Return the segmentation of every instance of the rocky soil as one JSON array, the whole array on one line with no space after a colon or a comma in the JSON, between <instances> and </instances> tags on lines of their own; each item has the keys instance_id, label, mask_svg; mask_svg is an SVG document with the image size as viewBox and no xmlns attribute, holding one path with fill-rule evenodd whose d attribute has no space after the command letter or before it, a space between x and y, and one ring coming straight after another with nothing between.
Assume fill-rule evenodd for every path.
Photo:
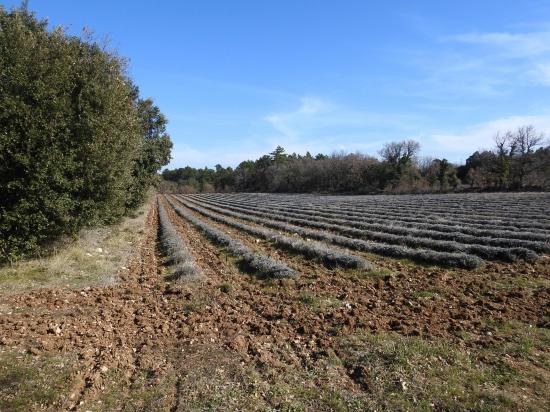
<instances>
[{"instance_id":1,"label":"rocky soil","mask_svg":"<svg viewBox=\"0 0 550 412\"><path fill-rule=\"evenodd\" d=\"M366 334L414 337L430 342L445 342L461 351L478 353L516 341L514 335L502 333L498 326L515 322L547 331L549 327L550 263L547 257L534 264L488 264L481 270L471 271L414 265L406 262L370 256L381 270L374 273L329 268L299 256L289 255L269 244L220 225L215 225L251 248L283 261L301 273L298 279L266 280L248 272L223 251L209 242L165 203L170 219L187 242L205 276L200 282L176 283L164 279L169 270L157 248L157 211L151 208L147 221L147 231L128 266L119 273L119 281L113 285L80 289L44 289L0 298L0 351L24 352L36 358L52 354L74 357L76 364L67 391L51 404L33 406L37 409L66 410L118 410L286 409L297 395L280 383L306 388L328 388L338 394L338 405L351 410L370 404L369 373L362 362L350 356L345 342L349 337ZM324 404L301 403L304 410L338 409L329 398ZM544 399L535 386L527 395ZM547 365L548 351L537 354L545 359L540 365ZM517 406L528 407L527 401L519 399ZM201 402L204 398L210 399L208 406ZM514 362L515 353L510 353L510 362ZM516 362L525 362L520 353ZM222 398L213 401L215 392ZM543 366L539 373L549 374Z\"/></svg>"}]
</instances>

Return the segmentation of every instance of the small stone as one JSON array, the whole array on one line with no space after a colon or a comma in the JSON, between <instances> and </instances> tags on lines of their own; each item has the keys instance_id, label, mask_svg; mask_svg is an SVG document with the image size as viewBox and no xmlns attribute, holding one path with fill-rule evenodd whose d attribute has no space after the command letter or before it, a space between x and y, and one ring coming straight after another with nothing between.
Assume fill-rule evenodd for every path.
<instances>
[{"instance_id":1,"label":"small stone","mask_svg":"<svg viewBox=\"0 0 550 412\"><path fill-rule=\"evenodd\" d=\"M95 252L100 253L104 252L103 251L103 249L99 247L95 249Z\"/></svg>"},{"instance_id":2,"label":"small stone","mask_svg":"<svg viewBox=\"0 0 550 412\"><path fill-rule=\"evenodd\" d=\"M38 355L40 354L40 350L39 349L35 347L31 347L29 350L29 354L30 353L34 355Z\"/></svg>"},{"instance_id":3,"label":"small stone","mask_svg":"<svg viewBox=\"0 0 550 412\"><path fill-rule=\"evenodd\" d=\"M246 341L244 337L241 335L237 335L233 341L233 348L241 352L246 352L248 346Z\"/></svg>"}]
</instances>

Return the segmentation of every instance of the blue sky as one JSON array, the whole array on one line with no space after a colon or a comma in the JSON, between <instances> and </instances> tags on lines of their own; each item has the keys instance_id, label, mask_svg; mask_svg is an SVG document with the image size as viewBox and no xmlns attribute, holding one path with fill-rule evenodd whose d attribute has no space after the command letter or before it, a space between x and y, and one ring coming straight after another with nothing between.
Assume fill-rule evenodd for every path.
<instances>
[{"instance_id":1,"label":"blue sky","mask_svg":"<svg viewBox=\"0 0 550 412\"><path fill-rule=\"evenodd\" d=\"M414 138L422 144L422 153L463 162L475 149L491 147L493 133L531 123L550 137L550 0L420 1L282 0L182 1L108 1L30 0L29 6L38 16L48 18L52 25L64 24L70 33L80 33L84 26L91 28L97 39L109 38L111 46L130 61L130 72L145 97L152 97L169 119L169 131L175 144L170 167L227 165L236 166L241 160L252 159L281 145L291 152L359 151L374 154L388 141ZM20 2L0 1L7 9Z\"/></svg>"}]
</instances>

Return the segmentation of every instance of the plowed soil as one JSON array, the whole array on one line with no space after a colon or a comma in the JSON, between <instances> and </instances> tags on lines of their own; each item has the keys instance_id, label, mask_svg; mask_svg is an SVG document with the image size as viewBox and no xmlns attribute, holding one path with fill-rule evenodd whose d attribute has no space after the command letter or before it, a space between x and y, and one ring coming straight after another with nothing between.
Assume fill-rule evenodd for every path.
<instances>
[{"instance_id":1,"label":"plowed soil","mask_svg":"<svg viewBox=\"0 0 550 412\"><path fill-rule=\"evenodd\" d=\"M146 234L126 270L122 270L115 285L77 290L51 289L0 297L0 349L26 352L37 357L53 354L66 354L77 358L69 389L57 403L35 407L56 410L223 410L292 409L297 397L308 399L303 393L338 394L337 398L301 401L299 410L358 410L366 405L377 405L368 363L349 354L349 338L360 335L410 337L438 345L442 342L467 353L475 353L475 362L496 362L485 350L517 342L517 335L502 332L498 325L518 324L544 330L549 329L550 263L547 256L535 264L488 264L481 270L471 271L414 265L406 262L369 256L381 270L375 273L364 273L331 268L279 250L270 244L219 224L212 224L259 252L283 261L302 274L297 279L267 280L250 273L181 218L165 203L172 222L189 245L195 259L204 272L204 280L192 283L176 283L165 280L167 270L157 244L157 216L154 208L149 212ZM543 378L548 376L548 350L537 354L543 360L532 365ZM536 384L524 392L544 405L545 397ZM511 351L507 355L511 364L525 364L526 358ZM515 406L528 408L530 400L513 396ZM434 397L433 408L445 408L445 403L438 404Z\"/></svg>"}]
</instances>

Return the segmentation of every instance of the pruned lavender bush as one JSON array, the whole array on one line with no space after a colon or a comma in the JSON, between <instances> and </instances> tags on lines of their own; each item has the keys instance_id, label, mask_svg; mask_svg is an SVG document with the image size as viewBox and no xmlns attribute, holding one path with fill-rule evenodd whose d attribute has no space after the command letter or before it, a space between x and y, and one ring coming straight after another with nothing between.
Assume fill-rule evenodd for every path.
<instances>
[{"instance_id":1,"label":"pruned lavender bush","mask_svg":"<svg viewBox=\"0 0 550 412\"><path fill-rule=\"evenodd\" d=\"M163 205L157 200L160 231L160 239L163 250L168 258L170 263L175 265L175 270L167 277L172 280L193 280L202 277L202 273L195 263L192 256L187 247L175 229L170 220Z\"/></svg>"},{"instance_id":2,"label":"pruned lavender bush","mask_svg":"<svg viewBox=\"0 0 550 412\"><path fill-rule=\"evenodd\" d=\"M317 242L308 242L301 239L284 236L270 230L245 224L218 214L212 213L202 208L187 202L181 201L185 206L213 220L238 229L242 231L273 242L278 247L313 258L317 259L328 266L338 266L348 268L355 268L365 270L370 270L374 269L374 264L361 257L333 249Z\"/></svg>"},{"instance_id":3,"label":"pruned lavender bush","mask_svg":"<svg viewBox=\"0 0 550 412\"><path fill-rule=\"evenodd\" d=\"M448 251L461 251L477 255L490 260L514 261L518 259L524 259L528 261L535 261L539 257L535 252L550 252L550 245L546 243L516 239L476 237L459 233L445 233L388 225L363 224L356 222L351 222L344 219L310 218L294 213L279 212L275 214L266 212L262 208L227 206L222 208L214 206L216 202L202 202L197 203L205 207L208 207L221 213L228 209L264 217L268 217L299 225L313 227L324 230L330 230L360 238L364 238L387 243L404 244L413 247L424 247L435 250Z\"/></svg>"},{"instance_id":4,"label":"pruned lavender bush","mask_svg":"<svg viewBox=\"0 0 550 412\"><path fill-rule=\"evenodd\" d=\"M477 219L470 217L457 217L456 211L449 211L445 214L436 215L426 214L419 210L411 211L402 209L397 211L385 211L383 205L375 209L359 212L352 208L338 209L328 206L298 205L294 204L290 205L283 202L275 204L257 201L234 200L228 201L223 198L210 198L199 195L192 197L200 201L213 201L219 204L248 207L259 206L280 212L291 212L308 214L313 216L336 217L343 217L363 222L382 223L389 221L413 227L421 223L424 228L452 232L459 231L463 228L485 231L500 231L499 236L503 236L503 231L516 233L509 233L510 237L516 236L522 232L537 233L544 236L534 240L546 240L550 234L550 226L533 220L492 218L488 219Z\"/></svg>"},{"instance_id":5,"label":"pruned lavender bush","mask_svg":"<svg viewBox=\"0 0 550 412\"><path fill-rule=\"evenodd\" d=\"M210 239L216 243L225 247L230 253L243 261L255 270L267 277L276 278L296 277L297 273L292 269L283 263L275 260L263 255L257 254L252 251L244 245L221 231L215 228L181 208L168 198L169 202L177 213L182 217L190 222L199 229Z\"/></svg>"},{"instance_id":6,"label":"pruned lavender bush","mask_svg":"<svg viewBox=\"0 0 550 412\"><path fill-rule=\"evenodd\" d=\"M482 200L474 202L466 195L457 196L451 201L446 201L446 196L434 196L431 201L429 196L371 196L363 197L359 196L349 197L331 196L250 194L246 196L215 195L196 195L200 198L234 203L243 202L249 205L259 204L266 206L289 209L306 209L311 211L334 212L344 215L352 215L362 217L367 216L414 222L439 223L449 222L463 226L473 223L482 228L495 228L500 225L503 230L507 228L532 230L536 228L548 231L550 227L550 209L546 206L550 200L548 195L542 195L522 203L523 196L504 196L498 201L487 202L485 198L479 195L474 195ZM435 207L429 206L436 203Z\"/></svg>"},{"instance_id":7,"label":"pruned lavender bush","mask_svg":"<svg viewBox=\"0 0 550 412\"><path fill-rule=\"evenodd\" d=\"M351 226L397 234L418 234L423 237L445 240L453 240L465 243L482 244L504 247L524 247L539 252L550 252L550 246L546 243L549 238L548 232L538 232L502 230L471 228L458 225L452 226L433 223L411 223L386 219L371 218L367 217L357 218L342 217L345 213L338 213L317 212L310 210L302 210L298 212L289 212L278 207L258 206L244 204L238 205L203 200L199 201L222 206L238 211L252 210L275 213L279 216L302 218L311 216L314 220Z\"/></svg>"},{"instance_id":8,"label":"pruned lavender bush","mask_svg":"<svg viewBox=\"0 0 550 412\"><path fill-rule=\"evenodd\" d=\"M475 269L483 264L483 260L476 256L466 253L457 253L443 252L421 249L413 249L401 246L374 242L370 242L359 239L355 239L333 234L328 232L312 230L275 221L251 216L233 212L225 211L227 215L261 224L270 227L293 233L309 238L325 241L352 249L366 252L370 252L386 256L405 258L426 263L458 267L469 269ZM214 214L202 208L184 200L179 200L187 207L213 219L240 229L244 231L243 227L250 228L249 233L261 236L262 229L248 226L223 216ZM285 237L274 233L272 240L278 241L277 237ZM304 242L307 246L311 242ZM291 237L286 239L294 240Z\"/></svg>"}]
</instances>

